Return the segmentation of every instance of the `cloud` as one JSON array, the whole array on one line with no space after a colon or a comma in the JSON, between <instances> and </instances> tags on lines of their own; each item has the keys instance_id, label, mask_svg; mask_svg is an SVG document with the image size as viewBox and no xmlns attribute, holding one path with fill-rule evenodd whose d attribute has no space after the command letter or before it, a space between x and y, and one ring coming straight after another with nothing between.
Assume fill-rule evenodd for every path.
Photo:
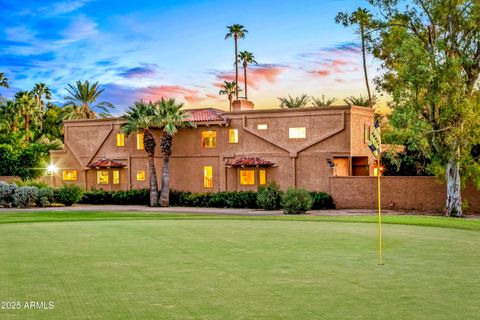
<instances>
[{"instance_id":1,"label":"cloud","mask_svg":"<svg viewBox=\"0 0 480 320\"><path fill-rule=\"evenodd\" d=\"M308 70L308 73L321 77L327 77L331 75L335 75L352 72L355 72L359 70L358 66L356 61L343 59L333 59L328 61L320 62L318 64L321 68L310 70Z\"/></svg>"},{"instance_id":2,"label":"cloud","mask_svg":"<svg viewBox=\"0 0 480 320\"><path fill-rule=\"evenodd\" d=\"M247 74L248 86L252 88L259 89L262 83L269 83L274 84L278 78L288 67L284 65L276 64L259 64L250 66L247 70ZM218 86L222 85L223 81L230 81L230 82L235 80L235 73L232 71L216 71L216 80L220 82L214 83ZM243 81L243 70L239 70L239 82Z\"/></svg>"},{"instance_id":3,"label":"cloud","mask_svg":"<svg viewBox=\"0 0 480 320\"><path fill-rule=\"evenodd\" d=\"M147 78L152 77L156 75L158 75L158 65L154 64L142 64L142 66L132 68L121 71L119 75L125 78L130 78L128 79L137 78Z\"/></svg>"},{"instance_id":4,"label":"cloud","mask_svg":"<svg viewBox=\"0 0 480 320\"><path fill-rule=\"evenodd\" d=\"M73 19L70 25L65 28L60 34L64 38L56 42L62 44L66 44L74 42L85 39L97 33L97 23L91 19L83 15L80 15Z\"/></svg>"},{"instance_id":5,"label":"cloud","mask_svg":"<svg viewBox=\"0 0 480 320\"><path fill-rule=\"evenodd\" d=\"M92 0L78 0L76 1L67 1L57 2L53 4L52 5L50 9L50 14L53 15L59 15L69 13L77 10L81 8L86 4Z\"/></svg>"}]
</instances>

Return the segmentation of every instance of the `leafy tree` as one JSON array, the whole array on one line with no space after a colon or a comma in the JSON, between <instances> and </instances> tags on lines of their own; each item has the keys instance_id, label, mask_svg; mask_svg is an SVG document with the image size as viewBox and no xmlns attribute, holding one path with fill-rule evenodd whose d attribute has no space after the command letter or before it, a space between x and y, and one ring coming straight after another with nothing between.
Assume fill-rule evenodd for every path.
<instances>
[{"instance_id":1,"label":"leafy tree","mask_svg":"<svg viewBox=\"0 0 480 320\"><path fill-rule=\"evenodd\" d=\"M237 101L238 99L238 95L239 91L238 86L238 39L243 39L248 31L242 25L238 24L233 24L235 25L227 26L229 32L226 34L225 39L233 38L235 43L235 69L236 73L235 80L235 93Z\"/></svg>"},{"instance_id":2,"label":"leafy tree","mask_svg":"<svg viewBox=\"0 0 480 320\"><path fill-rule=\"evenodd\" d=\"M14 101L10 100L6 100L0 107L0 133L7 133L12 132L14 133L18 131L18 125L20 118L19 114L17 111L17 107Z\"/></svg>"},{"instance_id":3,"label":"leafy tree","mask_svg":"<svg viewBox=\"0 0 480 320\"><path fill-rule=\"evenodd\" d=\"M8 78L6 77L4 73L0 73L0 87L7 88L9 88Z\"/></svg>"},{"instance_id":4,"label":"leafy tree","mask_svg":"<svg viewBox=\"0 0 480 320\"><path fill-rule=\"evenodd\" d=\"M226 95L228 96L229 104L229 111L232 111L232 103L234 92L235 94L236 82L234 81L232 82L224 81L224 84L222 84L221 89L219 92L220 95Z\"/></svg>"},{"instance_id":5,"label":"leafy tree","mask_svg":"<svg viewBox=\"0 0 480 320\"><path fill-rule=\"evenodd\" d=\"M154 117L155 127L159 128L163 131L160 145L163 156L163 161L162 184L159 202L161 206L169 206L169 195L170 191L169 184L169 162L173 149L173 137L180 128L191 127L195 127L195 124L187 120L189 114L183 110L182 111L183 103L176 103L174 99L163 99L156 101L155 115Z\"/></svg>"},{"instance_id":6,"label":"leafy tree","mask_svg":"<svg viewBox=\"0 0 480 320\"><path fill-rule=\"evenodd\" d=\"M320 107L329 106L333 105L336 101L337 100L336 98L332 98L326 99L325 95L321 95L323 96L320 98L312 97L310 98L314 107Z\"/></svg>"},{"instance_id":7,"label":"leafy tree","mask_svg":"<svg viewBox=\"0 0 480 320\"><path fill-rule=\"evenodd\" d=\"M127 136L128 136L134 133L143 132L144 136L143 135L144 148L147 155L149 171L150 197L150 206L156 206L158 202L158 185L155 164L155 153L156 143L151 128L156 126L156 111L155 113L156 105L152 102L145 102L141 100L134 102L134 103L126 114L121 117L127 122L122 125L123 130Z\"/></svg>"},{"instance_id":8,"label":"leafy tree","mask_svg":"<svg viewBox=\"0 0 480 320\"><path fill-rule=\"evenodd\" d=\"M63 112L65 108L59 107L50 103L48 103L44 114L42 134L49 139L52 140L58 139L63 140L64 129L63 128L63 119L64 115Z\"/></svg>"},{"instance_id":9,"label":"leafy tree","mask_svg":"<svg viewBox=\"0 0 480 320\"><path fill-rule=\"evenodd\" d=\"M77 81L75 86L68 84L68 88L66 89L69 95L65 97L66 102L64 106L69 106L73 108L65 110L69 112L65 115L66 119L92 119L97 117L97 115L94 111L95 108L103 112L99 116L110 116L110 109L114 106L108 102L101 102L95 105L93 105L105 89L100 89L97 81L91 85L88 80L84 82Z\"/></svg>"},{"instance_id":10,"label":"leafy tree","mask_svg":"<svg viewBox=\"0 0 480 320\"><path fill-rule=\"evenodd\" d=\"M277 98L281 101L280 107L283 108L301 108L306 106L310 99L309 95L303 94L297 97L293 97L289 94L288 97L283 97Z\"/></svg>"},{"instance_id":11,"label":"leafy tree","mask_svg":"<svg viewBox=\"0 0 480 320\"><path fill-rule=\"evenodd\" d=\"M257 64L257 63L254 56L251 52L245 51L241 51L238 56L238 58L242 61L244 72L244 76L245 96L245 100L248 100L247 87L247 68L249 64Z\"/></svg>"},{"instance_id":12,"label":"leafy tree","mask_svg":"<svg viewBox=\"0 0 480 320\"><path fill-rule=\"evenodd\" d=\"M480 187L480 164L472 157L471 148L480 141L480 91L477 83L480 71L480 2L473 0L437 0L433 1L417 0L411 2L392 0L369 0L370 4L381 12L373 17L368 26L369 37L367 46L376 58L382 61L383 74L376 80L379 88L391 94L393 112L391 118L392 125L399 130L433 161L429 168L437 175L446 179L447 190L446 205L446 215L462 216L461 185L471 179Z\"/></svg>"},{"instance_id":13,"label":"leafy tree","mask_svg":"<svg viewBox=\"0 0 480 320\"><path fill-rule=\"evenodd\" d=\"M368 97L364 97L361 95L357 97L353 96L350 96L344 99L344 102L349 105L368 107L372 107L376 105L378 101L378 98L374 95L369 98Z\"/></svg>"}]
</instances>

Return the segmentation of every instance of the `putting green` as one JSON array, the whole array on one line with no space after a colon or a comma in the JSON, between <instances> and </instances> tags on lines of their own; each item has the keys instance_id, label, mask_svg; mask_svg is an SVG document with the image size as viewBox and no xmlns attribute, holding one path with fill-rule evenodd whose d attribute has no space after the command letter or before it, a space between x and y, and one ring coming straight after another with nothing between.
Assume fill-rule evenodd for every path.
<instances>
[{"instance_id":1,"label":"putting green","mask_svg":"<svg viewBox=\"0 0 480 320\"><path fill-rule=\"evenodd\" d=\"M192 219L177 220L80 221L72 222L14 223L0 225L0 301L21 302L20 310L0 310L0 319L287 319L474 319L479 317L480 281L479 231L399 225L384 225L384 267L377 266L376 245L376 225L368 223L305 221L269 221L257 219L224 220ZM31 309L24 307L32 301L38 303ZM49 309L48 301L53 303L54 309Z\"/></svg>"}]
</instances>

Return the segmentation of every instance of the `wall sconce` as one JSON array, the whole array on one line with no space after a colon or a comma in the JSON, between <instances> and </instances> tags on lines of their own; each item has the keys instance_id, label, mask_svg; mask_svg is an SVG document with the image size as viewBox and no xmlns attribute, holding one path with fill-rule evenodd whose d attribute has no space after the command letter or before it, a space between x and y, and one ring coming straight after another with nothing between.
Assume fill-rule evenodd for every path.
<instances>
[{"instance_id":1,"label":"wall sconce","mask_svg":"<svg viewBox=\"0 0 480 320\"><path fill-rule=\"evenodd\" d=\"M335 168L335 164L330 160L332 159L327 159L327 162L330 168L333 169Z\"/></svg>"}]
</instances>

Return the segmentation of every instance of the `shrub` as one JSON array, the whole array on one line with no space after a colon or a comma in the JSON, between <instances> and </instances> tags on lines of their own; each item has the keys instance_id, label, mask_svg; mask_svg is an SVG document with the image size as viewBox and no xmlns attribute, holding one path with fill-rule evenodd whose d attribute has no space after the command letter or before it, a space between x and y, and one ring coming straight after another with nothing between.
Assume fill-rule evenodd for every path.
<instances>
[{"instance_id":1,"label":"shrub","mask_svg":"<svg viewBox=\"0 0 480 320\"><path fill-rule=\"evenodd\" d=\"M0 206L9 208L13 206L13 196L16 191L17 191L18 187L14 184L9 184L4 182L0 182Z\"/></svg>"},{"instance_id":2,"label":"shrub","mask_svg":"<svg viewBox=\"0 0 480 320\"><path fill-rule=\"evenodd\" d=\"M275 210L280 208L281 192L279 185L274 182L270 182L267 186L259 188L256 198L256 202L259 208L267 210Z\"/></svg>"},{"instance_id":3,"label":"shrub","mask_svg":"<svg viewBox=\"0 0 480 320\"><path fill-rule=\"evenodd\" d=\"M328 194L324 192L310 192L310 194L312 198L312 208L310 209L318 210L335 209L335 205L333 201L333 198Z\"/></svg>"},{"instance_id":4,"label":"shrub","mask_svg":"<svg viewBox=\"0 0 480 320\"><path fill-rule=\"evenodd\" d=\"M39 189L39 193L37 201L37 206L43 207L47 207L51 205L54 201L54 190L50 187L47 187Z\"/></svg>"},{"instance_id":5,"label":"shrub","mask_svg":"<svg viewBox=\"0 0 480 320\"><path fill-rule=\"evenodd\" d=\"M171 206L189 206L190 204L189 197L191 197L192 193L187 191L171 190L170 191L169 197L170 201L169 202Z\"/></svg>"},{"instance_id":6,"label":"shrub","mask_svg":"<svg viewBox=\"0 0 480 320\"><path fill-rule=\"evenodd\" d=\"M33 186L38 188L39 189L47 188L48 186L48 184L44 182L37 179L27 179L25 180L19 180L14 182L18 187L29 186Z\"/></svg>"},{"instance_id":7,"label":"shrub","mask_svg":"<svg viewBox=\"0 0 480 320\"><path fill-rule=\"evenodd\" d=\"M84 193L80 203L91 204L97 204L95 205L104 204L129 205L147 205L149 202L149 189L133 189L135 190L123 191L115 191L93 190L88 191Z\"/></svg>"},{"instance_id":8,"label":"shrub","mask_svg":"<svg viewBox=\"0 0 480 320\"><path fill-rule=\"evenodd\" d=\"M23 186L25 187L19 187L15 192L13 195L13 205L16 207L23 208L27 208L35 206L39 197L39 189L36 187L31 186L33 187Z\"/></svg>"},{"instance_id":9,"label":"shrub","mask_svg":"<svg viewBox=\"0 0 480 320\"><path fill-rule=\"evenodd\" d=\"M60 188L55 190L55 200L62 204L66 206L70 206L76 203L81 199L83 194L83 190L78 186L71 184L65 184L64 186Z\"/></svg>"},{"instance_id":10,"label":"shrub","mask_svg":"<svg viewBox=\"0 0 480 320\"><path fill-rule=\"evenodd\" d=\"M220 192L214 193L194 193L183 191L172 190L170 193L170 205L173 206L207 207L218 208L256 208L256 193L249 191Z\"/></svg>"},{"instance_id":11,"label":"shrub","mask_svg":"<svg viewBox=\"0 0 480 320\"><path fill-rule=\"evenodd\" d=\"M281 197L281 205L285 214L302 214L309 210L312 206L312 199L310 193L304 189L289 188Z\"/></svg>"}]
</instances>

